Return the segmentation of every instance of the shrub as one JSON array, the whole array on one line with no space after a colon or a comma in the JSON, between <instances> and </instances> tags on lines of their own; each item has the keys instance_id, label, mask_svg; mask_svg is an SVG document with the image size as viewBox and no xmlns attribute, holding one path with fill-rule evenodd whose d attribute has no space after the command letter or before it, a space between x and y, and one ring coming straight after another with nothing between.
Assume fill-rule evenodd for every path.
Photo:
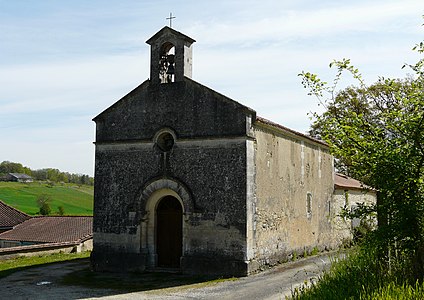
<instances>
[{"instance_id":1,"label":"shrub","mask_svg":"<svg viewBox=\"0 0 424 300\"><path fill-rule=\"evenodd\" d=\"M49 195L45 194L42 194L38 196L36 201L39 208L39 214L46 216L51 214L51 208L49 203L51 202L51 198Z\"/></svg>"}]
</instances>

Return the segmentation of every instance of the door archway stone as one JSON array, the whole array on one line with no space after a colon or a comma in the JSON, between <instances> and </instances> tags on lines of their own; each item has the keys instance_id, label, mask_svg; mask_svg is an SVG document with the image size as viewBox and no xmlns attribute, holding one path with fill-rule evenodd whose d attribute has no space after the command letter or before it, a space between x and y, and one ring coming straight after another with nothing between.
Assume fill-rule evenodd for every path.
<instances>
[{"instance_id":1,"label":"door archway stone","mask_svg":"<svg viewBox=\"0 0 424 300\"><path fill-rule=\"evenodd\" d=\"M161 200L168 196L175 198L181 204L182 212L182 256L184 256L184 249L186 233L188 229L186 220L188 220L193 211L194 204L188 189L181 183L173 179L165 179L161 178L147 184L144 188L140 197L141 225L141 252L146 254L147 260L147 267L151 269L158 267L157 243L156 239L157 221L157 216L156 211Z\"/></svg>"}]
</instances>

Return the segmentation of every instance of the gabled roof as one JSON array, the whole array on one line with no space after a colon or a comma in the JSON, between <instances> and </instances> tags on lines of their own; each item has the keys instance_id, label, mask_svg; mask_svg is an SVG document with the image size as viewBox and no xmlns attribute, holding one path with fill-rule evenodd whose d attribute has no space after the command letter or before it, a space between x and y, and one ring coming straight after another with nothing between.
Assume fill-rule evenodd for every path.
<instances>
[{"instance_id":1,"label":"gabled roof","mask_svg":"<svg viewBox=\"0 0 424 300\"><path fill-rule=\"evenodd\" d=\"M28 242L50 243L71 242L82 242L93 237L92 229L93 219L91 216L47 216L45 217L35 217L27 220L8 231L0 234L0 240L8 240Z\"/></svg>"},{"instance_id":2,"label":"gabled roof","mask_svg":"<svg viewBox=\"0 0 424 300\"><path fill-rule=\"evenodd\" d=\"M303 138L322 145L328 147L328 144L321 140L317 139L314 138L310 136L296 131L264 118L257 116L256 118L256 122L261 124L268 125L268 126L278 130L281 131L285 132L287 134L294 136L301 137Z\"/></svg>"},{"instance_id":3,"label":"gabled roof","mask_svg":"<svg viewBox=\"0 0 424 300\"><path fill-rule=\"evenodd\" d=\"M246 113L251 114L256 118L256 111L253 109L223 94L192 79L185 76L185 80L190 83L199 88L206 90L210 91L209 92L220 96L221 100L234 105L245 111Z\"/></svg>"},{"instance_id":4,"label":"gabled roof","mask_svg":"<svg viewBox=\"0 0 424 300\"><path fill-rule=\"evenodd\" d=\"M11 228L31 218L30 216L8 205L1 201L0 202L0 228L4 227Z\"/></svg>"},{"instance_id":5,"label":"gabled roof","mask_svg":"<svg viewBox=\"0 0 424 300\"><path fill-rule=\"evenodd\" d=\"M18 179L32 179L32 177L26 174L18 173L10 173L8 174Z\"/></svg>"},{"instance_id":6,"label":"gabled roof","mask_svg":"<svg viewBox=\"0 0 424 300\"><path fill-rule=\"evenodd\" d=\"M142 82L142 83L122 97L117 101L104 110L92 119L92 121L96 122L99 118L100 119L109 112L118 107L128 98L132 95L134 95L138 93L142 90L147 88L150 84L150 80L148 79Z\"/></svg>"},{"instance_id":7,"label":"gabled roof","mask_svg":"<svg viewBox=\"0 0 424 300\"><path fill-rule=\"evenodd\" d=\"M336 189L355 190L368 190L375 191L374 189L364 184L359 181L348 176L342 174L336 173L334 179L334 185Z\"/></svg>"},{"instance_id":8,"label":"gabled roof","mask_svg":"<svg viewBox=\"0 0 424 300\"><path fill-rule=\"evenodd\" d=\"M152 44L160 37L163 35L167 34L171 34L179 37L187 42L192 43L196 42L195 40L182 33L175 30L167 26L165 26L159 31L146 41L146 43L151 45Z\"/></svg>"},{"instance_id":9,"label":"gabled roof","mask_svg":"<svg viewBox=\"0 0 424 300\"><path fill-rule=\"evenodd\" d=\"M253 114L256 118L256 111L251 108L244 105L239 102L228 97L192 79L185 76L184 81L191 84L197 88L201 88L202 89L207 90L211 93L218 95L221 99L223 101L234 104L248 113ZM110 106L103 111L91 120L96 121L100 119L109 112L123 104L123 102L131 96L136 94L143 90L148 88L150 84L149 78L142 83L120 99Z\"/></svg>"}]
</instances>

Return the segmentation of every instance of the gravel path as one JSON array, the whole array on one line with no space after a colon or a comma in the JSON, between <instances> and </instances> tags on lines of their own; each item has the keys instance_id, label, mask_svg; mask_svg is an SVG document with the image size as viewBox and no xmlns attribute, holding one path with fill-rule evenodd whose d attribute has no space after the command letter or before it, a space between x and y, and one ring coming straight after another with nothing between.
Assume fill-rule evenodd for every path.
<instances>
[{"instance_id":1,"label":"gravel path","mask_svg":"<svg viewBox=\"0 0 424 300\"><path fill-rule=\"evenodd\" d=\"M1 279L0 284L1 288L0 299L120 299L150 299L154 300L167 299L229 299L234 300L241 299L245 300L254 299L283 299L291 294L291 290L307 281L316 279L321 273L331 265L331 254L326 254L319 256L311 257L293 262L284 264L258 274L247 277L207 285L203 284L182 285L176 287L129 293L123 293L115 290L103 289L92 289L80 286L70 286L61 284L61 278L69 273L86 269L89 263L87 259L74 262L59 263L20 271Z\"/></svg>"}]
</instances>

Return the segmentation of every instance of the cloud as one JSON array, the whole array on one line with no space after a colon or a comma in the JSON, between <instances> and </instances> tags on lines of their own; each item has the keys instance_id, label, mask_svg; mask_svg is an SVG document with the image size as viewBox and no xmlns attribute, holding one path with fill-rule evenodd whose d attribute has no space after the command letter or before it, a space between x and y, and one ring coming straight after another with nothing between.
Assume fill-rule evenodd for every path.
<instances>
[{"instance_id":1,"label":"cloud","mask_svg":"<svg viewBox=\"0 0 424 300\"><path fill-rule=\"evenodd\" d=\"M298 7L285 11L280 4L275 3L275 6L264 11L260 9L256 10L251 7L248 8L250 12L256 13L254 18L242 20L230 18L216 23L206 22L198 22L187 29L195 36L201 36L203 41L210 45L235 44L243 44L247 46L257 46L262 42L278 43L287 39L310 38L329 38L340 34L344 36L350 32L355 31L377 32L388 30L396 31L405 30L404 25L413 30L419 30L414 26L419 22L420 12L416 9L420 7L420 1L378 1L367 2L352 2L348 4L342 2L317 9L313 6L309 9L302 9ZM409 17L418 21L400 25L395 19ZM397 26L392 26L392 22Z\"/></svg>"},{"instance_id":2,"label":"cloud","mask_svg":"<svg viewBox=\"0 0 424 300\"><path fill-rule=\"evenodd\" d=\"M3 41L0 74L0 138L5 146L0 149L0 158L25 163L33 168L51 166L67 171L92 174L94 127L92 118L118 100L149 77L149 47L143 43L166 23L165 18L173 1L142 1L138 2L122 1L118 4L96 1L75 1L70 4L38 4L19 8L16 0L7 2L12 9L3 9L0 13L0 37ZM327 66L332 59L351 58L371 83L379 75L401 77L406 72L399 69L405 61L414 62L416 58L409 49L422 38L421 17L423 13L421 1L359 1L352 2L325 0L321 1L229 0L225 1L192 1L180 3L173 12L177 17L175 21L176 29L198 40L194 47L193 79L253 108L262 116L302 132L307 130L309 125L308 112L319 110L315 100L307 96L297 75L302 69L318 73L324 80L331 80L333 72Z\"/></svg>"},{"instance_id":3,"label":"cloud","mask_svg":"<svg viewBox=\"0 0 424 300\"><path fill-rule=\"evenodd\" d=\"M143 56L138 53L130 55L99 57L91 60L79 61L70 61L58 63L51 63L10 66L0 70L0 80L2 84L2 94L0 102L0 114L6 114L36 112L43 112L74 109L78 111L83 110L93 111L123 95L148 77L148 62L147 53Z\"/></svg>"}]
</instances>

